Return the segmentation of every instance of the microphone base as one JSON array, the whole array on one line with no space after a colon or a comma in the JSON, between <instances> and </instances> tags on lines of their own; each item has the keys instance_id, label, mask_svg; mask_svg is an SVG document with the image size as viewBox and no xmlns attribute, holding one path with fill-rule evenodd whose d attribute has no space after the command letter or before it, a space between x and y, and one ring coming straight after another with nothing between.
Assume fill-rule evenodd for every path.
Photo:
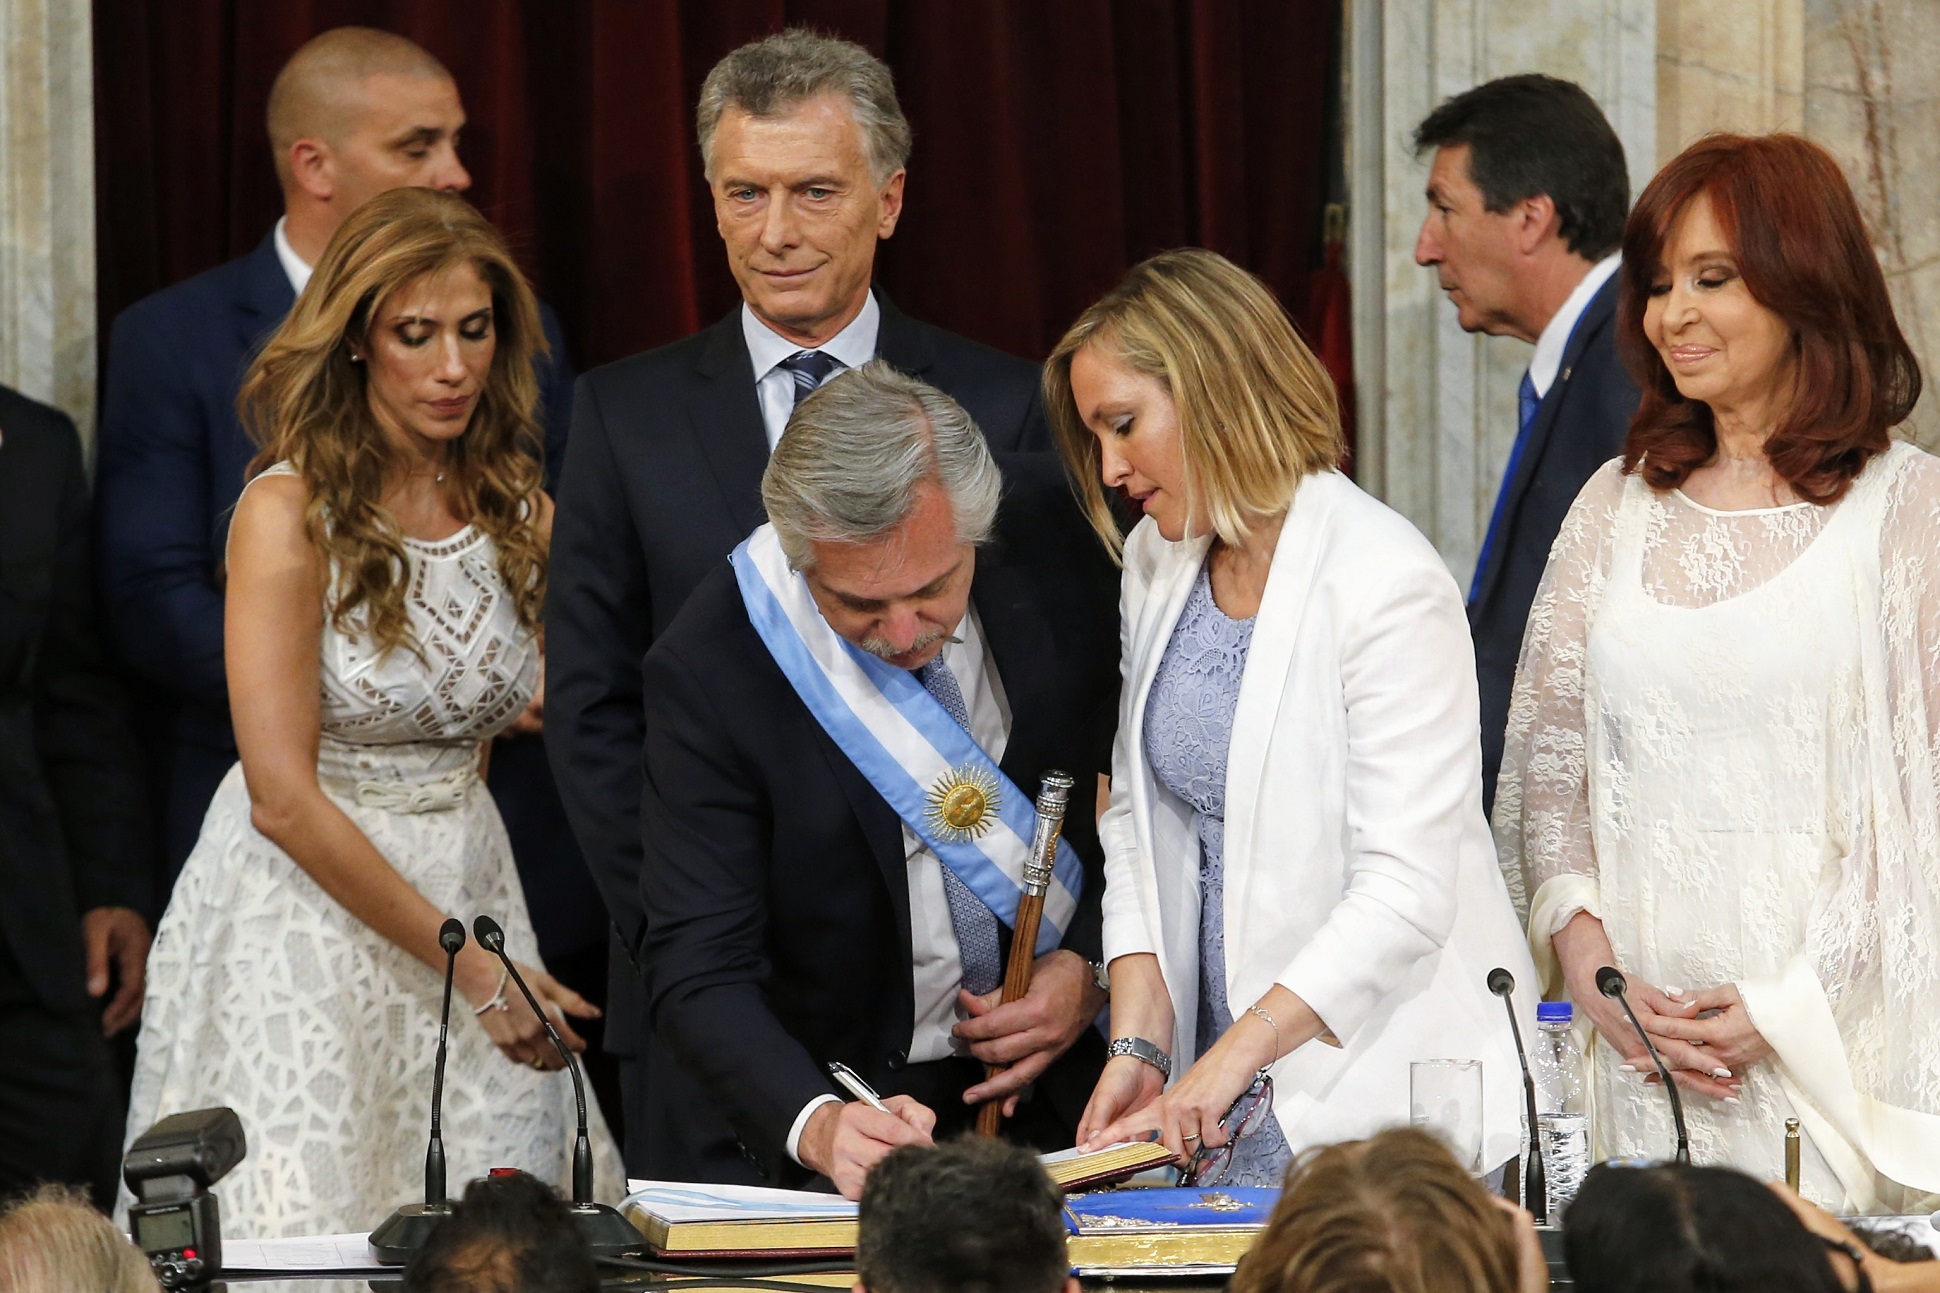
<instances>
[{"instance_id":1,"label":"microphone base","mask_svg":"<svg viewBox=\"0 0 1940 1293\"><path fill-rule=\"evenodd\" d=\"M368 1244L374 1260L382 1265L404 1265L425 1245L434 1229L452 1214L452 1204L417 1204L403 1205L369 1235Z\"/></svg>"},{"instance_id":2,"label":"microphone base","mask_svg":"<svg viewBox=\"0 0 1940 1293\"><path fill-rule=\"evenodd\" d=\"M587 1244L595 1258L628 1256L645 1250L645 1239L642 1233L614 1207L593 1203L570 1203L569 1210L576 1228Z\"/></svg>"}]
</instances>

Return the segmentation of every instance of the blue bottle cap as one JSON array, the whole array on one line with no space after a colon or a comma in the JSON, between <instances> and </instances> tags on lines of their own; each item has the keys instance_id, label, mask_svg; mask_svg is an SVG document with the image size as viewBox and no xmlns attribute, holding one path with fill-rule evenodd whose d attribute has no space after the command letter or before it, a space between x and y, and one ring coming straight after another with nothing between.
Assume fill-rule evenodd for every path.
<instances>
[{"instance_id":1,"label":"blue bottle cap","mask_svg":"<svg viewBox=\"0 0 1940 1293\"><path fill-rule=\"evenodd\" d=\"M1537 1004L1537 1022L1561 1022L1568 1023L1573 1021L1573 1004L1567 1001L1553 1002L1545 1001Z\"/></svg>"}]
</instances>

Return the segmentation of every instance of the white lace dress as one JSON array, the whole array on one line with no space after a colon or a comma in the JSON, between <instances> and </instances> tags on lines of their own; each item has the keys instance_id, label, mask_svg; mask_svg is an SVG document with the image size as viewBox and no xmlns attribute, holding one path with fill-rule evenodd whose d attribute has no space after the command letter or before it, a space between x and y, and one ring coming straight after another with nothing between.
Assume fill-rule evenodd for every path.
<instances>
[{"instance_id":1,"label":"white lace dress","mask_svg":"<svg viewBox=\"0 0 1940 1293\"><path fill-rule=\"evenodd\" d=\"M1804 1123L1803 1192L1837 1211L1907 1210L1940 1186L1940 788L1935 724L1940 718L1940 461L1902 443L1871 462L1841 502L1720 513L1606 466L1582 490L1555 546L1529 622L1512 707L1494 825L1505 870L1551 992L1561 985L1550 938L1579 909L1601 917L1621 967L1658 986L1695 990L1735 982L1775 1057L1747 1067L1739 1106L1686 1095L1694 1161L1780 1177L1786 1117ZM1619 1072L1615 1051L1596 1043L1591 1086L1599 1156L1668 1157L1673 1135L1663 1092Z\"/></svg>"},{"instance_id":2,"label":"white lace dress","mask_svg":"<svg viewBox=\"0 0 1940 1293\"><path fill-rule=\"evenodd\" d=\"M226 1233L250 1238L369 1231L400 1204L420 1199L443 976L363 925L253 826L240 763L225 777L174 890L153 944L128 1127L130 1140L168 1113L226 1104L241 1115L249 1154L217 1187ZM533 634L519 626L489 537L469 527L441 543L406 540L411 562L407 617L424 659L406 649L378 656L367 641L324 627L319 778L324 789L407 881L439 909L466 922L483 912L501 922L514 960L542 964L501 819L477 772L481 744L515 719L533 694L540 662ZM517 1166L568 1189L575 1106L569 1076L512 1063L492 1044L462 996L455 996L443 1104L443 1133L452 1192L496 1166ZM617 1153L602 1121L594 1127L599 1197L613 1202L622 1186Z\"/></svg>"}]
</instances>

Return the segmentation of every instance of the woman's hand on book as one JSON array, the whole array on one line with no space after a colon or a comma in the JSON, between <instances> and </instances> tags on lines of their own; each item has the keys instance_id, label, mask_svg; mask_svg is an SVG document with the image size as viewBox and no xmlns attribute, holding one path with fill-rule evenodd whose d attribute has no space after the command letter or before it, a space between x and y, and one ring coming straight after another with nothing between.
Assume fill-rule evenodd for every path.
<instances>
[{"instance_id":1,"label":"woman's hand on book","mask_svg":"<svg viewBox=\"0 0 1940 1293\"><path fill-rule=\"evenodd\" d=\"M1117 1056L1107 1061L1079 1124L1077 1139L1078 1147L1089 1152L1124 1138L1107 1138L1104 1133L1118 1122L1150 1105L1163 1092L1164 1078L1157 1068L1133 1056Z\"/></svg>"},{"instance_id":2,"label":"woman's hand on book","mask_svg":"<svg viewBox=\"0 0 1940 1293\"><path fill-rule=\"evenodd\" d=\"M860 1102L823 1104L812 1113L796 1147L803 1164L829 1178L846 1199L859 1200L866 1174L893 1149L903 1144L929 1144L936 1119L934 1111L906 1095L885 1096L886 1114Z\"/></svg>"}]
</instances>

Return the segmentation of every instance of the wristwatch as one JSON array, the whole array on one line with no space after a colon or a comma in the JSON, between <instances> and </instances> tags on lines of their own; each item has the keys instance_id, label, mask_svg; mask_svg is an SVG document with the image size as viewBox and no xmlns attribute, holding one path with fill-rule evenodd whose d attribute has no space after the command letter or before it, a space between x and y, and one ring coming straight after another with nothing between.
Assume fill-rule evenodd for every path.
<instances>
[{"instance_id":1,"label":"wristwatch","mask_svg":"<svg viewBox=\"0 0 1940 1293\"><path fill-rule=\"evenodd\" d=\"M1159 1070L1163 1076L1169 1079L1172 1069L1172 1063L1168 1054L1155 1044L1143 1038L1135 1037L1121 1037L1110 1041L1106 1053L1108 1059L1123 1056L1130 1056Z\"/></svg>"}]
</instances>

